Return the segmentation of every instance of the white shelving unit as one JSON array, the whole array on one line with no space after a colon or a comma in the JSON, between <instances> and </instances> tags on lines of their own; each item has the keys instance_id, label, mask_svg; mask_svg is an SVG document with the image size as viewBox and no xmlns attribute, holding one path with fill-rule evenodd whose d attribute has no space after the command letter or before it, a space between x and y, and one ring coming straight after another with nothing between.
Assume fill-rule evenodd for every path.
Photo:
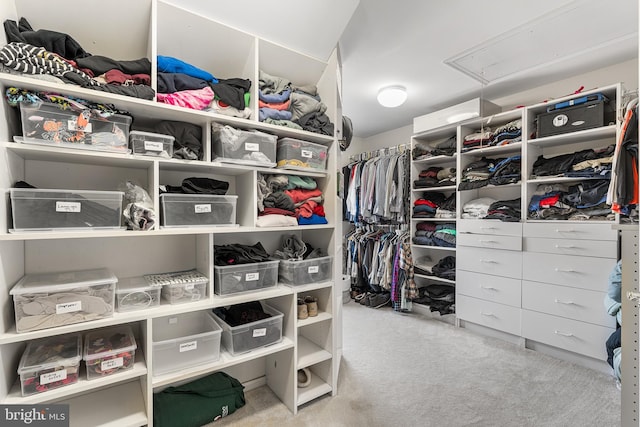
<instances>
[{"instance_id":1,"label":"white shelving unit","mask_svg":"<svg viewBox=\"0 0 640 427\"><path fill-rule=\"evenodd\" d=\"M471 163L482 158L495 159L521 155L521 178L518 182L505 185L490 185L470 190L457 190L457 211L456 318L460 326L494 336L605 372L609 372L604 343L615 327L615 319L605 314L602 304L610 273L616 261L619 236L612 226L619 222L619 216L612 221L579 221L535 219L528 216L529 202L538 185L575 185L586 178L555 176L535 177L532 173L533 165L539 155L548 158L585 149L600 149L616 143L621 133L621 122L607 123L600 127L551 136L536 138L535 118L546 110L550 103L542 103L423 132L412 140L442 137L456 133L458 142L455 164L460 182L464 168ZM521 217L519 222L502 222L498 220L462 219L462 211L465 203L481 197L490 197L496 200L510 200L521 198ZM503 125L517 119L522 120L522 141L502 146L486 146L462 151L465 136ZM619 119L624 91L620 83L553 100L559 102L601 92L609 99ZM431 252L432 248L413 245L414 259L423 251ZM426 168L427 163L414 162L413 173ZM412 190L414 198L425 190Z\"/></svg>"},{"instance_id":2,"label":"white shelving unit","mask_svg":"<svg viewBox=\"0 0 640 427\"><path fill-rule=\"evenodd\" d=\"M282 234L293 234L333 255L341 237L340 206L336 196L337 181L338 133L329 136L258 122L258 70L287 78L298 85L316 84L333 125L341 123L338 93L337 53L324 62L260 39L159 0L145 0L133 3L117 0L106 9L94 0L84 6L101 11L98 22L110 22L110 35L100 34L97 18L78 20L71 11L77 8L76 2L62 0L45 4L31 0L13 0L0 5L3 19L27 18L34 27L70 33L87 51L119 60L147 58L152 62L152 88L156 86L156 55L174 56L225 79L237 77L251 80L251 119L242 119L39 80L26 76L0 73L0 89L11 87L59 93L114 105L132 115L135 123L151 124L165 119L198 125L203 130L203 161L192 161L90 151L17 143L13 137L20 134L19 116L4 100L0 106L4 119L0 123L0 159L5 166L0 176L0 185L7 208L0 210L1 304L4 310L0 322L0 358L3 374L0 383L0 403L20 404L56 401L70 404L71 426L153 426L153 394L170 385L181 384L222 369L250 388L266 384L294 414L304 404L324 395L337 393L336 321L334 310L337 256L330 281L316 284L278 287L230 296L214 295L214 245L233 243L253 244L260 241L269 253L279 247ZM41 188L115 190L130 179L147 190L153 199L155 212L160 213L158 185L175 184L192 175L229 181L229 195L238 195L236 227L159 228L143 232L112 230L8 233L11 223L8 192L16 181L23 180ZM101 320L17 334L9 289L25 274L95 268L107 267L120 277L196 268L209 278L205 300L122 313ZM235 356L222 349L219 361L153 377L152 319L183 313L202 311L252 301L262 301L283 313L282 342ZM16 372L18 362L27 342L40 337L87 331L117 324L133 325L138 345L134 369L92 381L80 380L77 384L22 398ZM282 170L211 161L211 123L227 124L245 130L255 129L282 137L290 137L324 145L328 148L327 172ZM324 204L328 225L262 228L256 226L257 174L301 175L314 178L325 195ZM319 315L302 321L296 318L296 299L308 295L318 297ZM309 367L314 374L311 387L297 390L297 370L300 366Z\"/></svg>"}]
</instances>

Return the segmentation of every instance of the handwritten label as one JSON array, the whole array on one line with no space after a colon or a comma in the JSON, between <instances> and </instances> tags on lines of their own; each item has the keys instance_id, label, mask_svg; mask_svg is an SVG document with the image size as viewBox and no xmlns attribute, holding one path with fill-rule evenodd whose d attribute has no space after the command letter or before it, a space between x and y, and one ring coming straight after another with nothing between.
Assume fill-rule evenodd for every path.
<instances>
[{"instance_id":1,"label":"handwritten label","mask_svg":"<svg viewBox=\"0 0 640 427\"><path fill-rule=\"evenodd\" d=\"M185 290L190 291L192 291L194 289L195 285L196 284L190 283L186 284L185 285Z\"/></svg>"},{"instance_id":2,"label":"handwritten label","mask_svg":"<svg viewBox=\"0 0 640 427\"><path fill-rule=\"evenodd\" d=\"M62 314L75 312L80 311L82 310L82 306L81 301L75 301L73 302L56 304L56 314Z\"/></svg>"},{"instance_id":3,"label":"handwritten label","mask_svg":"<svg viewBox=\"0 0 640 427\"><path fill-rule=\"evenodd\" d=\"M303 149L302 151L301 149L301 156L305 158L312 158L313 156L313 155L312 151Z\"/></svg>"},{"instance_id":4,"label":"handwritten label","mask_svg":"<svg viewBox=\"0 0 640 427\"><path fill-rule=\"evenodd\" d=\"M259 144L257 143L245 143L245 150L248 151L255 151L253 152L259 151Z\"/></svg>"},{"instance_id":5,"label":"handwritten label","mask_svg":"<svg viewBox=\"0 0 640 427\"><path fill-rule=\"evenodd\" d=\"M189 342L181 344L179 348L179 352L185 352L195 350L197 349L197 341L191 341L193 342Z\"/></svg>"},{"instance_id":6,"label":"handwritten label","mask_svg":"<svg viewBox=\"0 0 640 427\"><path fill-rule=\"evenodd\" d=\"M206 213L210 213L212 212L212 208L211 204L197 204L199 205L195 205L195 213L197 214Z\"/></svg>"},{"instance_id":7,"label":"handwritten label","mask_svg":"<svg viewBox=\"0 0 640 427\"><path fill-rule=\"evenodd\" d=\"M79 202L56 201L56 212L75 212L73 213L81 212L81 203Z\"/></svg>"},{"instance_id":8,"label":"handwritten label","mask_svg":"<svg viewBox=\"0 0 640 427\"><path fill-rule=\"evenodd\" d=\"M258 329L254 329L253 332L253 337L259 337L266 336L266 328L260 328Z\"/></svg>"},{"instance_id":9,"label":"handwritten label","mask_svg":"<svg viewBox=\"0 0 640 427\"><path fill-rule=\"evenodd\" d=\"M161 142L148 141L144 141L144 147L145 151L148 151L159 152L163 151L163 143Z\"/></svg>"},{"instance_id":10,"label":"handwritten label","mask_svg":"<svg viewBox=\"0 0 640 427\"><path fill-rule=\"evenodd\" d=\"M101 362L101 370L103 371L121 367L124 365L123 357L117 357L117 358L106 360Z\"/></svg>"},{"instance_id":11,"label":"handwritten label","mask_svg":"<svg viewBox=\"0 0 640 427\"><path fill-rule=\"evenodd\" d=\"M259 273L247 273L245 276L245 281L255 281L259 280Z\"/></svg>"},{"instance_id":12,"label":"handwritten label","mask_svg":"<svg viewBox=\"0 0 640 427\"><path fill-rule=\"evenodd\" d=\"M319 266L311 266L309 267L308 268L308 272L309 274L318 273L319 271Z\"/></svg>"},{"instance_id":13,"label":"handwritten label","mask_svg":"<svg viewBox=\"0 0 640 427\"><path fill-rule=\"evenodd\" d=\"M40 375L40 384L43 385L67 379L67 371L65 370L59 370L57 371L48 373Z\"/></svg>"}]
</instances>

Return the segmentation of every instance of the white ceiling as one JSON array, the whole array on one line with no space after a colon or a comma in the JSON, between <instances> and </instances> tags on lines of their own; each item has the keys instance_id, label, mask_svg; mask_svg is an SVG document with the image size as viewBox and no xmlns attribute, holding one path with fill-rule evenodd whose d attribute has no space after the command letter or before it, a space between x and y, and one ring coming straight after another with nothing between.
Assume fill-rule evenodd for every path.
<instances>
[{"instance_id":1,"label":"white ceiling","mask_svg":"<svg viewBox=\"0 0 640 427\"><path fill-rule=\"evenodd\" d=\"M222 0L211 2L196 0L163 0L223 23L325 61L338 43L342 61L342 112L353 120L354 136L365 137L411 124L413 118L480 96L491 100L638 57L638 0L448 0L444 1L406 0L283 0L268 3L255 0ZM500 64L527 68L483 84L444 62L468 52L477 46L483 48L462 60L482 70L491 70L492 75L499 75ZM377 104L376 98L379 87L397 83L408 87L408 101L400 108L388 109ZM492 52L485 48L492 43L499 50Z\"/></svg>"}]
</instances>

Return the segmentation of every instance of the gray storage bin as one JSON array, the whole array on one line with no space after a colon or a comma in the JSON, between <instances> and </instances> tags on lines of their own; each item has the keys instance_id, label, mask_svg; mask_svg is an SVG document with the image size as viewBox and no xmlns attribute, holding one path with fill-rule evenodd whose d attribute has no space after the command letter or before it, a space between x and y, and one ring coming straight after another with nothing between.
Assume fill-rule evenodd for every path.
<instances>
[{"instance_id":1,"label":"gray storage bin","mask_svg":"<svg viewBox=\"0 0 640 427\"><path fill-rule=\"evenodd\" d=\"M271 314L271 317L257 321L232 327L214 313L211 315L222 328L222 345L233 355L235 355L270 345L278 343L282 340L282 327L284 314L271 307L266 304L262 303L263 309L265 313Z\"/></svg>"},{"instance_id":2,"label":"gray storage bin","mask_svg":"<svg viewBox=\"0 0 640 427\"><path fill-rule=\"evenodd\" d=\"M256 130L248 131L234 128L227 125L220 125L215 122L212 126L212 142L213 160L237 164L258 165L256 166L274 167L276 164L276 150L277 136L264 133Z\"/></svg>"},{"instance_id":3,"label":"gray storage bin","mask_svg":"<svg viewBox=\"0 0 640 427\"><path fill-rule=\"evenodd\" d=\"M163 227L183 227L206 226L232 226L236 225L236 205L238 196L232 195L183 194L160 194L160 201L162 213L161 222Z\"/></svg>"},{"instance_id":4,"label":"gray storage bin","mask_svg":"<svg viewBox=\"0 0 640 427\"><path fill-rule=\"evenodd\" d=\"M130 131L130 145L134 154L138 154L158 157L171 158L173 154L173 148L175 137L168 135L139 131Z\"/></svg>"},{"instance_id":5,"label":"gray storage bin","mask_svg":"<svg viewBox=\"0 0 640 427\"><path fill-rule=\"evenodd\" d=\"M327 165L327 147L322 145L302 140L291 138L280 138L277 143L277 167L279 168L306 171L311 170L326 171Z\"/></svg>"},{"instance_id":6,"label":"gray storage bin","mask_svg":"<svg viewBox=\"0 0 640 427\"><path fill-rule=\"evenodd\" d=\"M216 295L227 295L242 292L260 290L277 286L278 267L279 261L266 261L268 262L252 263L229 266L214 266L214 287Z\"/></svg>"},{"instance_id":7,"label":"gray storage bin","mask_svg":"<svg viewBox=\"0 0 640 427\"><path fill-rule=\"evenodd\" d=\"M115 191L97 191L17 188L12 188L10 192L13 227L9 232L34 231L58 231L74 229L116 229L121 228L123 192Z\"/></svg>"},{"instance_id":8,"label":"gray storage bin","mask_svg":"<svg viewBox=\"0 0 640 427\"><path fill-rule=\"evenodd\" d=\"M333 258L330 256L297 261L293 260L280 260L278 275L279 282L288 285L301 285L332 280L332 264Z\"/></svg>"}]
</instances>

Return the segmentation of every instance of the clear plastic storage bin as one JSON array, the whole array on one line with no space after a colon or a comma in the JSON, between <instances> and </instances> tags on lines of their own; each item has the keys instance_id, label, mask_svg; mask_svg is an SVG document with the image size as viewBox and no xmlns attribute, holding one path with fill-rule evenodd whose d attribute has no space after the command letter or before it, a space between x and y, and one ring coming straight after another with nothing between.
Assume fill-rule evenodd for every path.
<instances>
[{"instance_id":1,"label":"clear plastic storage bin","mask_svg":"<svg viewBox=\"0 0 640 427\"><path fill-rule=\"evenodd\" d=\"M243 264L231 266L214 266L214 290L217 295L225 295L248 291L254 291L273 287L277 285L278 267L279 261L266 261L266 262Z\"/></svg>"},{"instance_id":2,"label":"clear plastic storage bin","mask_svg":"<svg viewBox=\"0 0 640 427\"><path fill-rule=\"evenodd\" d=\"M278 275L279 282L289 285L302 285L312 283L327 281L332 279L332 256L328 256L297 261L289 260L280 260Z\"/></svg>"},{"instance_id":3,"label":"clear plastic storage bin","mask_svg":"<svg viewBox=\"0 0 640 427\"><path fill-rule=\"evenodd\" d=\"M155 307L159 306L162 286L158 285L149 284L144 277L119 278L116 288L117 312L125 312Z\"/></svg>"},{"instance_id":4,"label":"clear plastic storage bin","mask_svg":"<svg viewBox=\"0 0 640 427\"><path fill-rule=\"evenodd\" d=\"M121 227L123 192L115 191L96 191L74 190L42 189L12 188L10 192L13 228L8 231L14 232L31 231L92 230L90 229L117 229Z\"/></svg>"},{"instance_id":5,"label":"clear plastic storage bin","mask_svg":"<svg viewBox=\"0 0 640 427\"><path fill-rule=\"evenodd\" d=\"M139 131L130 131L130 145L134 154L138 154L158 157L171 158L173 154L174 136L161 134Z\"/></svg>"},{"instance_id":6,"label":"clear plastic storage bin","mask_svg":"<svg viewBox=\"0 0 640 427\"><path fill-rule=\"evenodd\" d=\"M181 194L160 194L160 201L162 213L161 219L163 227L183 227L206 226L232 226L236 225L236 205L238 196L230 195Z\"/></svg>"},{"instance_id":7,"label":"clear plastic storage bin","mask_svg":"<svg viewBox=\"0 0 640 427\"><path fill-rule=\"evenodd\" d=\"M66 334L29 341L19 363L18 372L20 377L22 396L27 396L77 383L80 369L80 362L82 358L82 342L80 334Z\"/></svg>"},{"instance_id":8,"label":"clear plastic storage bin","mask_svg":"<svg viewBox=\"0 0 640 427\"><path fill-rule=\"evenodd\" d=\"M153 319L153 375L159 375L203 364L216 362L219 358L220 352L221 328L208 312L200 311Z\"/></svg>"},{"instance_id":9,"label":"clear plastic storage bin","mask_svg":"<svg viewBox=\"0 0 640 427\"><path fill-rule=\"evenodd\" d=\"M319 144L312 143L307 141L290 138L280 138L277 143L277 167L280 168L306 171L311 170L326 171L327 165L327 147Z\"/></svg>"},{"instance_id":10,"label":"clear plastic storage bin","mask_svg":"<svg viewBox=\"0 0 640 427\"><path fill-rule=\"evenodd\" d=\"M214 313L211 314L222 328L222 345L233 355L244 353L259 348L278 343L282 340L282 327L284 314L271 307L266 304L262 303L264 312L270 314L271 317L257 321L232 327Z\"/></svg>"},{"instance_id":11,"label":"clear plastic storage bin","mask_svg":"<svg viewBox=\"0 0 640 427\"><path fill-rule=\"evenodd\" d=\"M206 287L209 281L207 277L195 269L189 270L145 275L144 278L150 285L162 286L161 296L171 304L178 304L203 300L206 296Z\"/></svg>"},{"instance_id":12,"label":"clear plastic storage bin","mask_svg":"<svg viewBox=\"0 0 640 427\"><path fill-rule=\"evenodd\" d=\"M276 166L276 152L277 136L264 133L256 130L248 131L234 128L227 125L212 124L212 143L213 159L217 161L270 167Z\"/></svg>"},{"instance_id":13,"label":"clear plastic storage bin","mask_svg":"<svg viewBox=\"0 0 640 427\"><path fill-rule=\"evenodd\" d=\"M131 327L128 325L121 325L114 327L106 328L89 332L85 337L83 359L85 361L87 376L87 380L95 379L125 371L133 368L135 361L135 354L137 346Z\"/></svg>"},{"instance_id":14,"label":"clear plastic storage bin","mask_svg":"<svg viewBox=\"0 0 640 427\"><path fill-rule=\"evenodd\" d=\"M82 112L69 110L63 110L55 104L43 102L33 103L20 102L20 106L23 136L22 142L33 144L52 145L68 148L75 148L102 151L129 153L128 144L130 124L133 120L129 116L114 114L107 117L101 117L87 109Z\"/></svg>"},{"instance_id":15,"label":"clear plastic storage bin","mask_svg":"<svg viewBox=\"0 0 640 427\"><path fill-rule=\"evenodd\" d=\"M13 298L17 332L25 332L90 321L113 316L115 301L115 290L118 279L112 272L107 269L88 270L53 273L27 274L9 291Z\"/></svg>"}]
</instances>

